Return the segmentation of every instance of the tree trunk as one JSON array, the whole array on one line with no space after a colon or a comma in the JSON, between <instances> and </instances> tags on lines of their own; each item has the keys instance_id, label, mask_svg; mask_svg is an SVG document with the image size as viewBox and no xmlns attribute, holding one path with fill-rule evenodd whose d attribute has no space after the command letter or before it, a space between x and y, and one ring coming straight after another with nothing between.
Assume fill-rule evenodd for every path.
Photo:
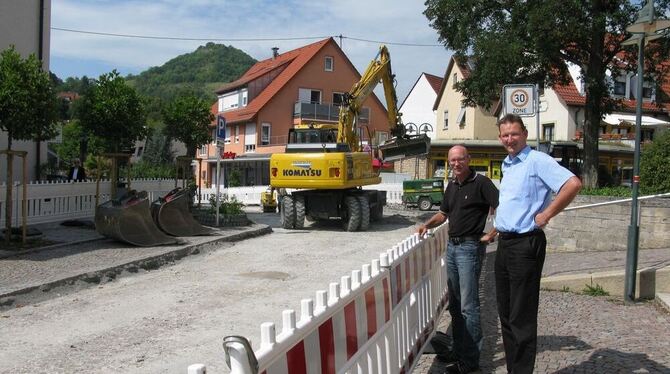
<instances>
[{"instance_id":1,"label":"tree trunk","mask_svg":"<svg viewBox=\"0 0 670 374\"><path fill-rule=\"evenodd\" d=\"M6 222L5 227L5 235L4 233L5 242L9 245L11 238L11 229L12 207L12 197L13 175L13 157L11 153L7 153L7 175L5 207L5 218ZM12 140L12 134L9 130L7 134L8 138L8 146L7 150L11 152Z\"/></svg>"},{"instance_id":2,"label":"tree trunk","mask_svg":"<svg viewBox=\"0 0 670 374\"><path fill-rule=\"evenodd\" d=\"M601 1L595 0L592 4L593 19L589 58L584 75L587 79L585 83L586 97L584 131L584 141L582 176L583 186L595 189L598 185L599 150L598 143L598 136L602 113L601 106L602 100L607 94L607 86L605 82L605 66L603 54L605 31L605 18L603 14Z\"/></svg>"},{"instance_id":3,"label":"tree trunk","mask_svg":"<svg viewBox=\"0 0 670 374\"><path fill-rule=\"evenodd\" d=\"M41 149L41 143L40 139L35 141L36 150L35 171L35 180L40 180L41 175L40 171Z\"/></svg>"}]
</instances>

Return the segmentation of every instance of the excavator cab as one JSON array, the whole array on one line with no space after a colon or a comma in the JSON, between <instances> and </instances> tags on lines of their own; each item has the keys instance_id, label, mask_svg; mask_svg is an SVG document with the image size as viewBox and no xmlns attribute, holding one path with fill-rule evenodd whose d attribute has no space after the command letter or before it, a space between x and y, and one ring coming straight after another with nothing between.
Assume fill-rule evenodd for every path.
<instances>
[{"instance_id":1,"label":"excavator cab","mask_svg":"<svg viewBox=\"0 0 670 374\"><path fill-rule=\"evenodd\" d=\"M211 229L203 226L194 218L190 211L188 202L190 198L190 190L177 187L164 196L159 198L151 204L151 215L158 228L168 234L174 236L190 236L207 235L213 232Z\"/></svg>"}]
</instances>

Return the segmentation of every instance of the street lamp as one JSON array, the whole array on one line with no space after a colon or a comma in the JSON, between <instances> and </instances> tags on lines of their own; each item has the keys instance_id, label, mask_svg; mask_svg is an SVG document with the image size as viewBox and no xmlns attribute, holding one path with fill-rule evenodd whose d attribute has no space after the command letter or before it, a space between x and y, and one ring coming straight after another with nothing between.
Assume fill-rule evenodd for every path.
<instances>
[{"instance_id":1,"label":"street lamp","mask_svg":"<svg viewBox=\"0 0 670 374\"><path fill-rule=\"evenodd\" d=\"M622 45L638 45L638 63L636 97L636 116L634 162L633 170L632 187L631 218L628 233L624 297L626 303L632 303L635 299L635 285L638 255L639 233L639 217L638 206L640 149L641 131L642 101L644 65L644 46L648 42L662 37L661 30L670 27L670 20L656 20L654 13L653 0L648 0L638 13L636 22L625 29L633 34L630 38L623 42Z\"/></svg>"}]
</instances>

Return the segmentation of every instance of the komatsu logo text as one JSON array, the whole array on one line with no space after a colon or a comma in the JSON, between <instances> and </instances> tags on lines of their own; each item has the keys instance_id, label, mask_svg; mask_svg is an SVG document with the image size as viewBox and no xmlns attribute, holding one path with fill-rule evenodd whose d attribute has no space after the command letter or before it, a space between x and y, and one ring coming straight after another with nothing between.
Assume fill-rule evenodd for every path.
<instances>
[{"instance_id":1,"label":"komatsu logo text","mask_svg":"<svg viewBox=\"0 0 670 374\"><path fill-rule=\"evenodd\" d=\"M282 171L284 177L285 176L306 176L315 177L313 176L320 177L322 173L322 171L321 170L309 169L286 169Z\"/></svg>"}]
</instances>

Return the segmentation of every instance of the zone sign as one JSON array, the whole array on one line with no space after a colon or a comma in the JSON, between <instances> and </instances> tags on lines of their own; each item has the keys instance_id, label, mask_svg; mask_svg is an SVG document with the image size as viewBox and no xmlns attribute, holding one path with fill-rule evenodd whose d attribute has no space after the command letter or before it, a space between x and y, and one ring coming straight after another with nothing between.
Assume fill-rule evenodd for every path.
<instances>
[{"instance_id":1,"label":"zone sign","mask_svg":"<svg viewBox=\"0 0 670 374\"><path fill-rule=\"evenodd\" d=\"M522 116L531 116L535 115L535 86L526 84L527 85L505 85L503 88L503 93L505 113L510 114L516 114Z\"/></svg>"}]
</instances>

